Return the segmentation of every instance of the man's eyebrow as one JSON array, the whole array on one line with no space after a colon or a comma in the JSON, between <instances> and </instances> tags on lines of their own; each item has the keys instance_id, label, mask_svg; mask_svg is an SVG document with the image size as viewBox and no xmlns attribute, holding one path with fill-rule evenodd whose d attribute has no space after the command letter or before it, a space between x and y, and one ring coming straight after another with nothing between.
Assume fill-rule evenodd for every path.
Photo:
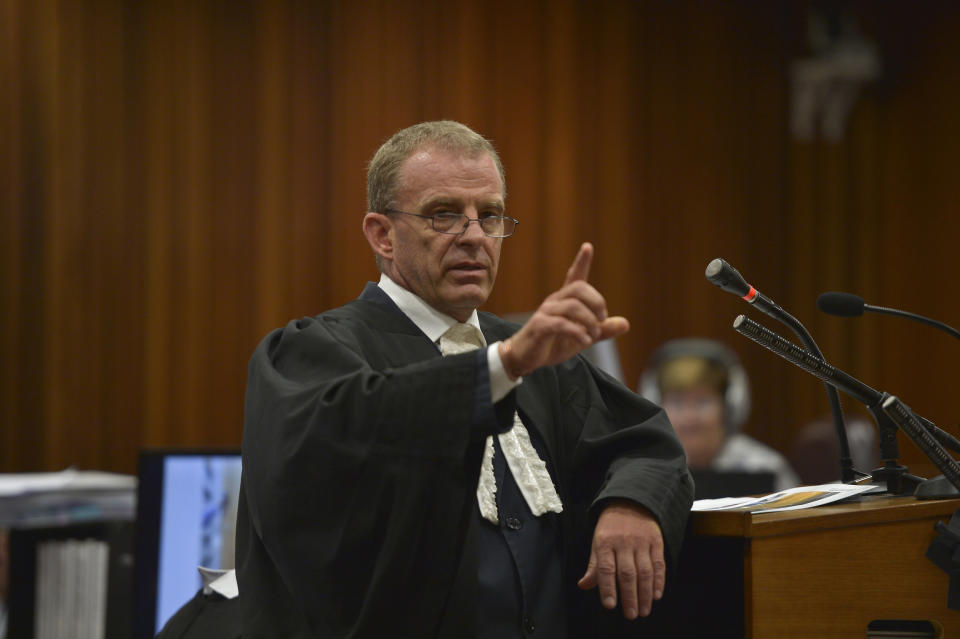
<instances>
[{"instance_id":1,"label":"man's eyebrow","mask_svg":"<svg viewBox=\"0 0 960 639\"><path fill-rule=\"evenodd\" d=\"M426 211L440 207L448 207L458 209L463 206L463 202L459 199L441 196L429 200L420 207L422 211ZM497 199L493 200L489 200L481 204L478 208L481 210L495 210L501 213L505 210L505 205L502 200Z\"/></svg>"},{"instance_id":2,"label":"man's eyebrow","mask_svg":"<svg viewBox=\"0 0 960 639\"><path fill-rule=\"evenodd\" d=\"M442 206L456 208L460 206L459 201L453 198L445 197L440 196L430 199L421 206L421 210L425 211L431 209Z\"/></svg>"}]
</instances>

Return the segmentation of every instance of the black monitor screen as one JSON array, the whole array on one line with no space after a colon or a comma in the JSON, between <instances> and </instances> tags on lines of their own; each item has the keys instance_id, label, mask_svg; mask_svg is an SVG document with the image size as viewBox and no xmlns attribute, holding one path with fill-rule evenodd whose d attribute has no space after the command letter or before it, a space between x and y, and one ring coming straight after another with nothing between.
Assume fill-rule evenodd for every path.
<instances>
[{"instance_id":1,"label":"black monitor screen","mask_svg":"<svg viewBox=\"0 0 960 639\"><path fill-rule=\"evenodd\" d=\"M726 471L716 470L690 469L695 483L695 499L710 499L728 497L737 497L757 495L769 493L774 491L776 478L773 472Z\"/></svg>"},{"instance_id":2,"label":"black monitor screen","mask_svg":"<svg viewBox=\"0 0 960 639\"><path fill-rule=\"evenodd\" d=\"M135 637L153 637L179 608L196 594L202 585L197 566L227 570L234 567L234 533L240 484L241 462L239 451L143 451L140 457L137 514L136 556Z\"/></svg>"}]
</instances>

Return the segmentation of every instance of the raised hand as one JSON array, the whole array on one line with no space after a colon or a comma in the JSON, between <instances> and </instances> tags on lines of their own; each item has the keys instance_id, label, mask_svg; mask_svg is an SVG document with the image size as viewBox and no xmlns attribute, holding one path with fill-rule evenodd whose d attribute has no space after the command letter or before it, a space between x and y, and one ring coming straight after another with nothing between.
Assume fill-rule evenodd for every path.
<instances>
[{"instance_id":1,"label":"raised hand","mask_svg":"<svg viewBox=\"0 0 960 639\"><path fill-rule=\"evenodd\" d=\"M583 243L567 273L563 286L544 300L531 318L515 335L500 344L499 350L505 369L512 378L528 374L540 367L559 363L575 355L597 341L621 335L629 331L629 322L621 316L608 317L605 299L588 281L594 250L590 243Z\"/></svg>"}]
</instances>

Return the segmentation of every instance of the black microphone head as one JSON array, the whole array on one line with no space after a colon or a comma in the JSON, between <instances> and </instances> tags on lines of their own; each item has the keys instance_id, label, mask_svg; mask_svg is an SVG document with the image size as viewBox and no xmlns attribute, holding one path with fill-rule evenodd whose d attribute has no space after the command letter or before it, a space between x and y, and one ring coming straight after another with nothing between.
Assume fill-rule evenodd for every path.
<instances>
[{"instance_id":1,"label":"black microphone head","mask_svg":"<svg viewBox=\"0 0 960 639\"><path fill-rule=\"evenodd\" d=\"M744 297L750 292L751 288L739 272L724 260L720 258L716 258L708 264L705 271L705 275L708 280L717 286L724 290L735 294L739 297Z\"/></svg>"},{"instance_id":2,"label":"black microphone head","mask_svg":"<svg viewBox=\"0 0 960 639\"><path fill-rule=\"evenodd\" d=\"M863 315L865 303L864 299L856 295L842 292L825 292L818 297L817 302L817 306L821 311L835 316L848 317L855 317Z\"/></svg>"}]
</instances>

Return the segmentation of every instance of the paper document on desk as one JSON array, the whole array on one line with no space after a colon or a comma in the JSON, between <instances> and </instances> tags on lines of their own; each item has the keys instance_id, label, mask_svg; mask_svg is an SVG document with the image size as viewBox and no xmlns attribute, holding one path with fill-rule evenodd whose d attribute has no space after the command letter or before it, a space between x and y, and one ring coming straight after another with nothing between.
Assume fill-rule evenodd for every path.
<instances>
[{"instance_id":1,"label":"paper document on desk","mask_svg":"<svg viewBox=\"0 0 960 639\"><path fill-rule=\"evenodd\" d=\"M137 477L128 475L96 471L83 471L70 468L59 472L11 474L0 473L0 527L19 527L61 526L84 521L107 520L133 520L136 512Z\"/></svg>"},{"instance_id":2,"label":"paper document on desk","mask_svg":"<svg viewBox=\"0 0 960 639\"><path fill-rule=\"evenodd\" d=\"M810 486L801 486L758 497L742 497L696 500L690 510L697 511L739 510L755 513L762 513L811 508L838 501L858 495L883 491L885 487L875 484L853 485L838 483Z\"/></svg>"}]
</instances>

